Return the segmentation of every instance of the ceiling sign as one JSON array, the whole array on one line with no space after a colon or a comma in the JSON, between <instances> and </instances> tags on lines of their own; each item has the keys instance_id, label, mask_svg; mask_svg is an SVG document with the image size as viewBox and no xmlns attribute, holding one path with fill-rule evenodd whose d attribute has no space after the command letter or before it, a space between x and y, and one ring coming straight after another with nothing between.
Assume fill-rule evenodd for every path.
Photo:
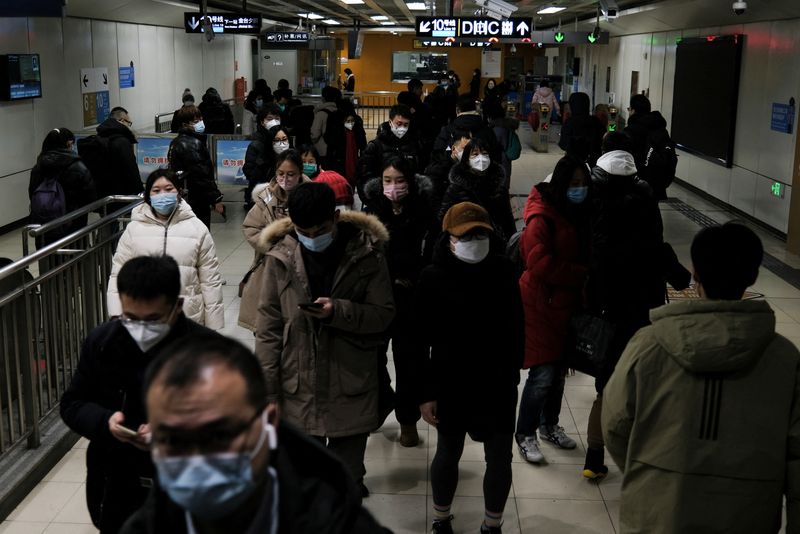
<instances>
[{"instance_id":1,"label":"ceiling sign","mask_svg":"<svg viewBox=\"0 0 800 534\"><path fill-rule=\"evenodd\" d=\"M533 43L564 45L591 44L609 44L609 32L603 31L596 33L592 31L534 31L531 37Z\"/></svg>"},{"instance_id":2,"label":"ceiling sign","mask_svg":"<svg viewBox=\"0 0 800 534\"><path fill-rule=\"evenodd\" d=\"M264 36L264 41L267 43L307 43L309 40L309 32L266 32Z\"/></svg>"},{"instance_id":3,"label":"ceiling sign","mask_svg":"<svg viewBox=\"0 0 800 534\"><path fill-rule=\"evenodd\" d=\"M515 17L505 20L498 20L487 18L465 17L416 17L416 33L417 37L451 38L516 38L521 39L530 38L532 19L523 17Z\"/></svg>"},{"instance_id":4,"label":"ceiling sign","mask_svg":"<svg viewBox=\"0 0 800 534\"><path fill-rule=\"evenodd\" d=\"M252 13L207 13L204 17L200 13L190 12L184 12L184 26L186 33L203 33L204 19L208 18L213 28L214 33L227 34L256 34L260 33L261 27L261 15Z\"/></svg>"}]
</instances>

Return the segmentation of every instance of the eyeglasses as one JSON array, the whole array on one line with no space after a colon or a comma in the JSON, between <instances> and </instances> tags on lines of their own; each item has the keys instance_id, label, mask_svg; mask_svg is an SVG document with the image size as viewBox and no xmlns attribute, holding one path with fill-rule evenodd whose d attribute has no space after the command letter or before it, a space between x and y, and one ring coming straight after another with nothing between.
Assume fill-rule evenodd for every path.
<instances>
[{"instance_id":1,"label":"eyeglasses","mask_svg":"<svg viewBox=\"0 0 800 534\"><path fill-rule=\"evenodd\" d=\"M156 319L143 320L139 319L133 319L128 317L123 313L119 319L122 324L126 326L135 326L133 325L145 326L150 324L167 323L174 313L177 307L177 301L173 306L168 313Z\"/></svg>"},{"instance_id":2,"label":"eyeglasses","mask_svg":"<svg viewBox=\"0 0 800 534\"><path fill-rule=\"evenodd\" d=\"M255 415L245 421L220 420L198 428L188 429L172 429L165 431L156 428L153 434L153 445L160 453L171 456L180 456L189 455L196 452L202 454L210 454L230 451L234 442L249 429L255 420L262 416L264 410L259 410Z\"/></svg>"}]
</instances>

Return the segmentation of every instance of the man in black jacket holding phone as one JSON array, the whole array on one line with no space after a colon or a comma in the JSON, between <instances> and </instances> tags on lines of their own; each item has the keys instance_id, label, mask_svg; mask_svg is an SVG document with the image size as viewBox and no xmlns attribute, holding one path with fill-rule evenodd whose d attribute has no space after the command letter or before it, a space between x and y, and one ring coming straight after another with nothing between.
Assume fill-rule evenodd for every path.
<instances>
[{"instance_id":1,"label":"man in black jacket holding phone","mask_svg":"<svg viewBox=\"0 0 800 534\"><path fill-rule=\"evenodd\" d=\"M117 280L123 314L93 329L84 342L78 367L69 387L62 396L60 411L62 419L74 431L90 440L87 452L87 504L92 521L102 534L117 533L126 519L142 505L152 484L155 472L148 450L150 432L142 392L145 369L164 345L182 337L211 331L184 317L180 297L180 275L176 261L168 256L156 257L137 257L127 262L120 271Z\"/></svg>"}]
</instances>

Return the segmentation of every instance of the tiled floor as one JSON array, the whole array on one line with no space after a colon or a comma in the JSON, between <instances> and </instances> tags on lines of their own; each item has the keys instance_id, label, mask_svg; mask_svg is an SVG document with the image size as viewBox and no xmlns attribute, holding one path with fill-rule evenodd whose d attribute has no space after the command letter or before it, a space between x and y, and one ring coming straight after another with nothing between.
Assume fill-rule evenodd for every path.
<instances>
[{"instance_id":1,"label":"tiled floor","mask_svg":"<svg viewBox=\"0 0 800 534\"><path fill-rule=\"evenodd\" d=\"M616 532L621 476L619 470L612 466L609 477L599 485L581 479L587 420L594 393L593 380L583 375L568 377L561 423L569 434L581 438L575 451L561 451L544 443L543 450L548 463L539 467L524 463L515 450L513 469L513 488L506 507L504 533L520 532L605 534ZM381 430L370 437L366 455L367 476L365 481L372 494L364 503L382 523L398 534L426 532L430 521L431 496L429 477L429 464L435 450L436 434L422 421L418 426L423 442L411 450L398 445L399 424L391 417ZM96 532L90 523L84 500L84 460L86 441L82 439L0 526L0 534L76 534ZM223 276L229 282L224 288L226 307L224 332L252 346L253 334L235 325L240 302L236 295L239 280L251 263L252 251L242 237L240 226L244 214L238 201L240 195L232 190L226 192L229 202L229 222L212 225ZM481 444L467 442L460 470L460 482L453 508L456 532L477 532L483 512L481 483L484 467ZM753 290L764 294L775 310L779 331L800 346L800 292L770 272L763 270ZM561 152L552 144L550 154L535 154L526 148L521 158L514 163L512 193L525 194L551 171ZM699 226L664 204L662 208L666 239L672 243L683 262L688 265L689 245ZM672 187L670 193L719 222L730 220L733 215L677 187ZM768 251L791 265L800 266L800 258L786 253L782 242L759 230ZM17 258L21 255L20 236L15 234L0 237L0 255Z\"/></svg>"}]
</instances>

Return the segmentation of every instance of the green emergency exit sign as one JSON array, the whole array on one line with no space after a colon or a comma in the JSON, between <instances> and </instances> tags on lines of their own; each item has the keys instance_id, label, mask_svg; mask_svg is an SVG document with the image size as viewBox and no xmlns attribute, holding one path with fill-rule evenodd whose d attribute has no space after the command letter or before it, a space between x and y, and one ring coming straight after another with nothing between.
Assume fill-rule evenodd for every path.
<instances>
[{"instance_id":1,"label":"green emergency exit sign","mask_svg":"<svg viewBox=\"0 0 800 534\"><path fill-rule=\"evenodd\" d=\"M773 196L780 198L784 198L784 194L785 188L784 184L783 184L779 182L773 182L771 189Z\"/></svg>"}]
</instances>

